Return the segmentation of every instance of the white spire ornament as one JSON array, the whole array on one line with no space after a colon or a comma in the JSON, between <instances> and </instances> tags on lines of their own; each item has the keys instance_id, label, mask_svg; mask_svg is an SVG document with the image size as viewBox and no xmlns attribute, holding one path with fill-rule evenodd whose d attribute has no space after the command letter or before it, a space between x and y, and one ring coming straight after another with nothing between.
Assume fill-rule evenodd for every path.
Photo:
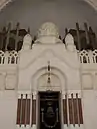
<instances>
[{"instance_id":1,"label":"white spire ornament","mask_svg":"<svg viewBox=\"0 0 97 129\"><path fill-rule=\"evenodd\" d=\"M74 52L76 49L74 44L74 40L73 36L69 33L68 33L65 38L66 47L68 51Z\"/></svg>"}]
</instances>

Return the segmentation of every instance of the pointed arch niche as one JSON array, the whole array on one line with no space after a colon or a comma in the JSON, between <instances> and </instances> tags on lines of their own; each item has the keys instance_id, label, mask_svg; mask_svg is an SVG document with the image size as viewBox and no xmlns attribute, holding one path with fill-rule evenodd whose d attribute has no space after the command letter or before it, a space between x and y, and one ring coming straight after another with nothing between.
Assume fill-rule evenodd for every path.
<instances>
[{"instance_id":1,"label":"pointed arch niche","mask_svg":"<svg viewBox=\"0 0 97 129\"><path fill-rule=\"evenodd\" d=\"M32 92L44 91L48 90L47 79L48 79L47 68L48 67L44 67L38 70L37 71L32 77L31 84ZM51 67L51 84L49 88L51 89L49 90L56 91L61 91L59 92L64 91L68 90L67 89L66 87L67 85L67 81L66 77L63 72L59 69L55 67Z\"/></svg>"}]
</instances>

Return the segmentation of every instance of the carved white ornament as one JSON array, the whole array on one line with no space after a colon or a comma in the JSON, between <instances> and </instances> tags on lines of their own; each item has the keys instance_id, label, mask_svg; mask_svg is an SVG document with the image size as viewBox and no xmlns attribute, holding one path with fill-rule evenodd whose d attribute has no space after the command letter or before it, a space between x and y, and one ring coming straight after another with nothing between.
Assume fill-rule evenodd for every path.
<instances>
[{"instance_id":1,"label":"carved white ornament","mask_svg":"<svg viewBox=\"0 0 97 129\"><path fill-rule=\"evenodd\" d=\"M23 43L23 49L25 49L26 50L31 48L32 38L30 34L28 34L24 36Z\"/></svg>"},{"instance_id":2,"label":"carved white ornament","mask_svg":"<svg viewBox=\"0 0 97 129\"><path fill-rule=\"evenodd\" d=\"M66 36L65 40L66 44L67 45L71 45L69 44L74 45L74 38L73 37L69 32Z\"/></svg>"},{"instance_id":3,"label":"carved white ornament","mask_svg":"<svg viewBox=\"0 0 97 129\"><path fill-rule=\"evenodd\" d=\"M36 39L35 43L40 43L51 44L62 43L62 42L59 38L59 32L57 27L54 23L50 22L47 22L43 24L40 28L37 33L37 41Z\"/></svg>"},{"instance_id":4,"label":"carved white ornament","mask_svg":"<svg viewBox=\"0 0 97 129\"><path fill-rule=\"evenodd\" d=\"M57 38L59 37L59 34L57 26L53 23L51 22L47 22L43 24L38 31L37 36L39 38L42 36L53 36Z\"/></svg>"},{"instance_id":5,"label":"carved white ornament","mask_svg":"<svg viewBox=\"0 0 97 129\"><path fill-rule=\"evenodd\" d=\"M32 38L30 34L26 34L23 40L24 43L29 44L32 42Z\"/></svg>"},{"instance_id":6,"label":"carved white ornament","mask_svg":"<svg viewBox=\"0 0 97 129\"><path fill-rule=\"evenodd\" d=\"M76 49L74 44L74 40L73 36L69 33L68 33L65 38L65 41L67 49L68 50L72 52L74 52Z\"/></svg>"}]
</instances>

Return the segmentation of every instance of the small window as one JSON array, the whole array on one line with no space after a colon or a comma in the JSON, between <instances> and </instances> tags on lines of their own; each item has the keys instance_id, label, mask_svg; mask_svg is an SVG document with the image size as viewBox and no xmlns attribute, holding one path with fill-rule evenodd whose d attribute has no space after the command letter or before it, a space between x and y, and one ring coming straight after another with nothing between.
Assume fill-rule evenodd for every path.
<instances>
[{"instance_id":1,"label":"small window","mask_svg":"<svg viewBox=\"0 0 97 129\"><path fill-rule=\"evenodd\" d=\"M14 64L15 62L15 57L13 55L11 59L11 64Z\"/></svg>"},{"instance_id":2,"label":"small window","mask_svg":"<svg viewBox=\"0 0 97 129\"><path fill-rule=\"evenodd\" d=\"M83 63L87 63L87 60L85 56L83 56Z\"/></svg>"}]
</instances>

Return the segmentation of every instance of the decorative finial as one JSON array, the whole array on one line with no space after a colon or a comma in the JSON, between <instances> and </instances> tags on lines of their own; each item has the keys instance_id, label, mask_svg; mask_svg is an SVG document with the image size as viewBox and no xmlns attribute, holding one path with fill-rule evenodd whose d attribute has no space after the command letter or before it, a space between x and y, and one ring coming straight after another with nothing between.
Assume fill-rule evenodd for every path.
<instances>
[{"instance_id":1,"label":"decorative finial","mask_svg":"<svg viewBox=\"0 0 97 129\"><path fill-rule=\"evenodd\" d=\"M10 32L11 28L11 23L8 24L7 32L7 36L6 40L5 51L7 51L7 47L9 43Z\"/></svg>"},{"instance_id":2,"label":"decorative finial","mask_svg":"<svg viewBox=\"0 0 97 129\"><path fill-rule=\"evenodd\" d=\"M27 31L29 35L30 33L30 27L28 27L28 31Z\"/></svg>"},{"instance_id":3,"label":"decorative finial","mask_svg":"<svg viewBox=\"0 0 97 129\"><path fill-rule=\"evenodd\" d=\"M68 33L68 30L69 29L65 28L65 37Z\"/></svg>"},{"instance_id":4,"label":"decorative finial","mask_svg":"<svg viewBox=\"0 0 97 129\"><path fill-rule=\"evenodd\" d=\"M18 21L16 25L16 29L15 42L15 50L16 52L18 48L18 44L19 38L18 39L19 33L20 23Z\"/></svg>"},{"instance_id":5,"label":"decorative finial","mask_svg":"<svg viewBox=\"0 0 97 129\"><path fill-rule=\"evenodd\" d=\"M16 28L19 28L20 24L19 21L16 26Z\"/></svg>"},{"instance_id":6,"label":"decorative finial","mask_svg":"<svg viewBox=\"0 0 97 129\"><path fill-rule=\"evenodd\" d=\"M9 23L8 26L7 31L9 32L11 29L11 23Z\"/></svg>"},{"instance_id":7,"label":"decorative finial","mask_svg":"<svg viewBox=\"0 0 97 129\"><path fill-rule=\"evenodd\" d=\"M89 30L90 31L88 32L93 33L92 27L90 25Z\"/></svg>"},{"instance_id":8,"label":"decorative finial","mask_svg":"<svg viewBox=\"0 0 97 129\"><path fill-rule=\"evenodd\" d=\"M4 26L2 31L3 31L4 34L6 31L6 27Z\"/></svg>"},{"instance_id":9,"label":"decorative finial","mask_svg":"<svg viewBox=\"0 0 97 129\"><path fill-rule=\"evenodd\" d=\"M81 46L80 33L79 25L80 24L76 23L76 27L77 37L78 46L79 52L81 50Z\"/></svg>"},{"instance_id":10,"label":"decorative finial","mask_svg":"<svg viewBox=\"0 0 97 129\"><path fill-rule=\"evenodd\" d=\"M85 30L86 38L87 45L89 45L90 42L89 37L88 28L87 23L84 23Z\"/></svg>"}]
</instances>

